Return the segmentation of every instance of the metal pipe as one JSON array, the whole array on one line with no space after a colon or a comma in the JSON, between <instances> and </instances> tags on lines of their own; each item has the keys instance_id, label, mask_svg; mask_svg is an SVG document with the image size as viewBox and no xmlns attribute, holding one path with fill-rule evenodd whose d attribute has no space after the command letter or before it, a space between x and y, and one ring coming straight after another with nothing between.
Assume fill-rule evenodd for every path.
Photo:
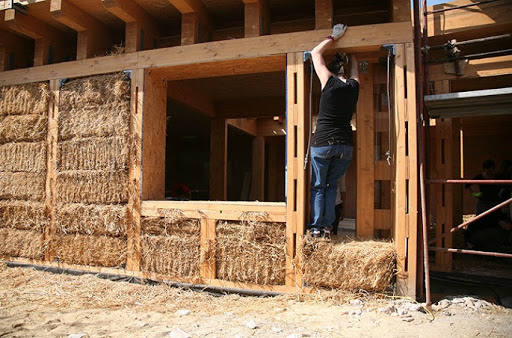
<instances>
[{"instance_id":1,"label":"metal pipe","mask_svg":"<svg viewBox=\"0 0 512 338\"><path fill-rule=\"evenodd\" d=\"M469 180L463 179L457 180L447 179L449 180L437 179L431 179L426 181L427 184L502 184L507 185L512 184L512 180Z\"/></svg>"},{"instance_id":2,"label":"metal pipe","mask_svg":"<svg viewBox=\"0 0 512 338\"><path fill-rule=\"evenodd\" d=\"M512 203L512 198L509 199L489 209L484 212L465 222L457 226L450 229L450 232L444 233L441 235L428 242L428 244L432 244L436 242L436 241L445 237L454 232L459 230L468 225L486 216L508 204Z\"/></svg>"},{"instance_id":3,"label":"metal pipe","mask_svg":"<svg viewBox=\"0 0 512 338\"><path fill-rule=\"evenodd\" d=\"M505 34L501 35L488 37L469 40L461 41L450 42L440 45L429 46L425 46L421 49L424 51L438 50L447 48L452 47L462 46L477 43L486 42L504 39L507 39L512 38L512 34Z\"/></svg>"},{"instance_id":4,"label":"metal pipe","mask_svg":"<svg viewBox=\"0 0 512 338\"><path fill-rule=\"evenodd\" d=\"M421 42L420 19L419 15L420 11L419 4L419 0L413 0L414 9L413 13L414 17L414 25L415 71L416 99L417 121L417 127L419 139L418 145L419 159L419 166L421 217L422 224L423 254L424 276L426 306L431 306L431 300L430 275L428 256L428 245L427 241L428 232L426 214L425 180L424 167L425 155L423 105L423 69L421 61L422 54L421 49Z\"/></svg>"},{"instance_id":5,"label":"metal pipe","mask_svg":"<svg viewBox=\"0 0 512 338\"><path fill-rule=\"evenodd\" d=\"M493 51L473 54L462 56L452 57L441 59L430 60L429 59L428 64L436 64L440 63L451 62L459 60L467 60L480 59L488 57L492 57L499 56L508 55L512 54L512 49L505 49L503 50Z\"/></svg>"},{"instance_id":6,"label":"metal pipe","mask_svg":"<svg viewBox=\"0 0 512 338\"><path fill-rule=\"evenodd\" d=\"M436 251L442 251L454 253L470 254L477 255L489 256L507 258L512 258L512 254L501 253L495 252L488 252L473 250L458 249L452 248L451 248L429 247L429 250Z\"/></svg>"},{"instance_id":7,"label":"metal pipe","mask_svg":"<svg viewBox=\"0 0 512 338\"><path fill-rule=\"evenodd\" d=\"M425 14L432 14L444 12L453 10L465 8L474 6L482 4L494 2L499 0L485 0L483 1L482 1L466 5L455 6L453 7L441 9L430 11L429 11Z\"/></svg>"}]
</instances>

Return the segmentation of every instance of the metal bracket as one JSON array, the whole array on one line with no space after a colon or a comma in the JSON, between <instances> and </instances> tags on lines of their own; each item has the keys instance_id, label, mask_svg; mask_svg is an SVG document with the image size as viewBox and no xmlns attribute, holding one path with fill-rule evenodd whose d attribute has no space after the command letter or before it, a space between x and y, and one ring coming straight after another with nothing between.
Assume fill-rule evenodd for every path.
<instances>
[{"instance_id":1,"label":"metal bracket","mask_svg":"<svg viewBox=\"0 0 512 338\"><path fill-rule=\"evenodd\" d=\"M396 56L396 48L395 44L386 44L382 46L384 49L388 50L389 53L394 56L395 54Z\"/></svg>"},{"instance_id":2,"label":"metal bracket","mask_svg":"<svg viewBox=\"0 0 512 338\"><path fill-rule=\"evenodd\" d=\"M127 79L132 79L132 70L126 70L122 72L125 74L125 75Z\"/></svg>"},{"instance_id":3,"label":"metal bracket","mask_svg":"<svg viewBox=\"0 0 512 338\"><path fill-rule=\"evenodd\" d=\"M63 86L68 80L68 78L63 78L59 80L59 87L61 90Z\"/></svg>"},{"instance_id":4,"label":"metal bracket","mask_svg":"<svg viewBox=\"0 0 512 338\"><path fill-rule=\"evenodd\" d=\"M303 54L303 62L305 62L309 59L313 57L312 56L311 51L305 51Z\"/></svg>"},{"instance_id":5,"label":"metal bracket","mask_svg":"<svg viewBox=\"0 0 512 338\"><path fill-rule=\"evenodd\" d=\"M369 71L369 65L368 61L360 61L359 64L359 72L362 73L368 73Z\"/></svg>"}]
</instances>

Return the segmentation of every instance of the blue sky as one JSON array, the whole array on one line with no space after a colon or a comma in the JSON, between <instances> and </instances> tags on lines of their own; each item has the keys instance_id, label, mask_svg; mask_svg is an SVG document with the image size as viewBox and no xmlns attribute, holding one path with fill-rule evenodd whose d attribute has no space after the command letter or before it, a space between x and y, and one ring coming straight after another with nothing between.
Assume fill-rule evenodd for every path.
<instances>
[{"instance_id":1,"label":"blue sky","mask_svg":"<svg viewBox=\"0 0 512 338\"><path fill-rule=\"evenodd\" d=\"M427 6L437 5L438 4L452 1L454 0L427 0ZM423 3L423 2L424 1L420 0L420 6ZM412 0L411 0L411 4L412 4Z\"/></svg>"}]
</instances>

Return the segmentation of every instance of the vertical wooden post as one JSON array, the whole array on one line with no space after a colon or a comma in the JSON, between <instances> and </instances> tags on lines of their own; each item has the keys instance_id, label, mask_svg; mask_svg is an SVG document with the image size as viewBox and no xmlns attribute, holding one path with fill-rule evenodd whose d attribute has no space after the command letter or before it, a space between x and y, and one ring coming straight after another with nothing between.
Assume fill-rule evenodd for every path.
<instances>
[{"instance_id":1,"label":"vertical wooden post","mask_svg":"<svg viewBox=\"0 0 512 338\"><path fill-rule=\"evenodd\" d=\"M409 0L392 0L392 22L407 21L411 21L411 1Z\"/></svg>"},{"instance_id":2,"label":"vertical wooden post","mask_svg":"<svg viewBox=\"0 0 512 338\"><path fill-rule=\"evenodd\" d=\"M268 8L266 0L244 0L244 37L255 37L267 34L268 30L269 17L270 17Z\"/></svg>"},{"instance_id":3,"label":"vertical wooden post","mask_svg":"<svg viewBox=\"0 0 512 338\"><path fill-rule=\"evenodd\" d=\"M305 118L306 95L305 81L306 77L303 59L303 53L288 53L287 58L287 154L287 175L286 179L287 185L287 217L286 234L287 238L286 253L286 286L302 288L302 275L300 258L298 254L301 250L306 226L307 194L306 190L307 186L306 171L303 166L306 149L306 141L305 137L308 130L309 122Z\"/></svg>"},{"instance_id":4,"label":"vertical wooden post","mask_svg":"<svg viewBox=\"0 0 512 338\"><path fill-rule=\"evenodd\" d=\"M6 70L7 68L7 49L2 45L0 45L0 72L2 72Z\"/></svg>"},{"instance_id":5,"label":"vertical wooden post","mask_svg":"<svg viewBox=\"0 0 512 338\"><path fill-rule=\"evenodd\" d=\"M137 69L132 72L131 86L130 121L130 137L132 144L131 150L129 156L129 162L128 175L129 179L128 186L129 191L128 208L127 244L128 248L127 265L127 269L133 271L140 271L141 257L141 243L140 239L141 231L141 167L142 155L141 151L142 143L142 121L144 106L143 108L144 90L144 69Z\"/></svg>"},{"instance_id":6,"label":"vertical wooden post","mask_svg":"<svg viewBox=\"0 0 512 338\"><path fill-rule=\"evenodd\" d=\"M50 80L49 85L50 95L48 115L47 151L46 195L45 206L49 220L48 225L44 230L45 260L49 261L53 261L55 256L54 248L52 246L52 240L57 228L55 213L56 213L56 184L57 170L56 166L57 162L58 142L58 123L60 92L60 80Z\"/></svg>"},{"instance_id":7,"label":"vertical wooden post","mask_svg":"<svg viewBox=\"0 0 512 338\"><path fill-rule=\"evenodd\" d=\"M357 156L357 191L356 199L357 203L356 220L356 235L359 237L374 238L374 193L375 165L374 161L375 155L375 128L373 88L373 67L369 63L367 72L360 72L359 76L360 82L360 94L357 106L356 122L357 124L356 146Z\"/></svg>"},{"instance_id":8,"label":"vertical wooden post","mask_svg":"<svg viewBox=\"0 0 512 338\"><path fill-rule=\"evenodd\" d=\"M41 38L35 40L34 51L34 65L35 67L44 65L48 64L49 48L50 44L48 40Z\"/></svg>"},{"instance_id":9,"label":"vertical wooden post","mask_svg":"<svg viewBox=\"0 0 512 338\"><path fill-rule=\"evenodd\" d=\"M252 169L251 200L264 201L265 185L265 138L262 136L256 136L253 141L252 154Z\"/></svg>"},{"instance_id":10,"label":"vertical wooden post","mask_svg":"<svg viewBox=\"0 0 512 338\"><path fill-rule=\"evenodd\" d=\"M201 218L201 238L200 249L202 260L200 266L200 277L204 279L216 279L216 271L215 252L214 252L216 236L216 219Z\"/></svg>"},{"instance_id":11,"label":"vertical wooden post","mask_svg":"<svg viewBox=\"0 0 512 338\"><path fill-rule=\"evenodd\" d=\"M315 29L328 29L332 28L333 12L332 0L315 0Z\"/></svg>"},{"instance_id":12,"label":"vertical wooden post","mask_svg":"<svg viewBox=\"0 0 512 338\"><path fill-rule=\"evenodd\" d=\"M144 81L144 103L144 123L142 163L144 169L142 183L142 197L144 200L149 199L154 199L161 200L165 198L165 166L166 144L166 121L167 93L167 81L163 78L152 75L150 71L146 71Z\"/></svg>"},{"instance_id":13,"label":"vertical wooden post","mask_svg":"<svg viewBox=\"0 0 512 338\"><path fill-rule=\"evenodd\" d=\"M220 118L214 118L211 122L210 149L210 200L227 200L227 135L228 137L226 119Z\"/></svg>"}]
</instances>

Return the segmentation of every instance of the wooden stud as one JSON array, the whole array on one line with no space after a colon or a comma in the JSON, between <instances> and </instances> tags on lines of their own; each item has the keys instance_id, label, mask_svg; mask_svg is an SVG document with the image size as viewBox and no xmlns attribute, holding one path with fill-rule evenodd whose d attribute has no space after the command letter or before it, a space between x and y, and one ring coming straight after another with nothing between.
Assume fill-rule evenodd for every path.
<instances>
[{"instance_id":1,"label":"wooden stud","mask_svg":"<svg viewBox=\"0 0 512 338\"><path fill-rule=\"evenodd\" d=\"M143 168L142 189L142 199L165 199L165 159L166 153L165 148L166 133L167 81L161 77L157 76L146 70L145 75L144 94L143 143L142 164Z\"/></svg>"},{"instance_id":2,"label":"wooden stud","mask_svg":"<svg viewBox=\"0 0 512 338\"><path fill-rule=\"evenodd\" d=\"M411 5L411 1L409 0L392 0L392 21L394 22L405 21L411 21L411 12L412 10Z\"/></svg>"},{"instance_id":3,"label":"wooden stud","mask_svg":"<svg viewBox=\"0 0 512 338\"><path fill-rule=\"evenodd\" d=\"M128 186L129 190L127 226L127 245L128 249L127 266L127 270L140 271L141 257L141 243L140 239L141 231L141 168L142 154L141 150L142 144L142 128L143 112L144 108L143 104L144 100L144 70L136 70L132 72L131 89L130 118L130 133L133 144L132 150L129 155L129 164L128 173L129 181Z\"/></svg>"},{"instance_id":4,"label":"wooden stud","mask_svg":"<svg viewBox=\"0 0 512 338\"><path fill-rule=\"evenodd\" d=\"M201 262L200 269L200 277L204 279L216 279L216 271L215 252L216 230L216 219L208 219L203 217L201 220L201 234L200 255L204 258Z\"/></svg>"},{"instance_id":5,"label":"wooden stud","mask_svg":"<svg viewBox=\"0 0 512 338\"><path fill-rule=\"evenodd\" d=\"M357 105L356 121L358 126L356 135L357 169L357 184L356 203L357 207L356 216L356 235L359 237L370 238L374 238L374 191L375 169L374 165L375 121L374 114L373 65L369 64L368 72L365 73L361 72L359 77L360 87L359 99Z\"/></svg>"},{"instance_id":6,"label":"wooden stud","mask_svg":"<svg viewBox=\"0 0 512 338\"><path fill-rule=\"evenodd\" d=\"M332 19L333 21L333 6L332 4L333 0L315 0L315 29L332 29L333 24Z\"/></svg>"},{"instance_id":7,"label":"wooden stud","mask_svg":"<svg viewBox=\"0 0 512 338\"><path fill-rule=\"evenodd\" d=\"M227 200L227 124L225 119L219 118L213 118L211 122L210 149L210 200Z\"/></svg>"},{"instance_id":8,"label":"wooden stud","mask_svg":"<svg viewBox=\"0 0 512 338\"><path fill-rule=\"evenodd\" d=\"M45 207L49 221L48 226L44 228L45 260L49 261L53 261L55 257L55 249L52 244L52 240L57 229L56 212L56 190L57 168L56 169L58 154L58 125L59 113L60 91L60 80L50 80L49 85L50 95L48 117L47 152L46 194Z\"/></svg>"},{"instance_id":9,"label":"wooden stud","mask_svg":"<svg viewBox=\"0 0 512 338\"><path fill-rule=\"evenodd\" d=\"M265 138L262 136L257 136L253 139L252 152L252 173L251 196L251 200L263 201L265 197Z\"/></svg>"},{"instance_id":10,"label":"wooden stud","mask_svg":"<svg viewBox=\"0 0 512 338\"><path fill-rule=\"evenodd\" d=\"M270 15L269 9L266 0L244 1L244 37L254 37L263 35L268 34L269 29Z\"/></svg>"},{"instance_id":11,"label":"wooden stud","mask_svg":"<svg viewBox=\"0 0 512 338\"><path fill-rule=\"evenodd\" d=\"M209 14L201 0L170 0L168 1L182 13L182 45L187 45L199 42L205 42L210 34L212 21Z\"/></svg>"}]
</instances>

